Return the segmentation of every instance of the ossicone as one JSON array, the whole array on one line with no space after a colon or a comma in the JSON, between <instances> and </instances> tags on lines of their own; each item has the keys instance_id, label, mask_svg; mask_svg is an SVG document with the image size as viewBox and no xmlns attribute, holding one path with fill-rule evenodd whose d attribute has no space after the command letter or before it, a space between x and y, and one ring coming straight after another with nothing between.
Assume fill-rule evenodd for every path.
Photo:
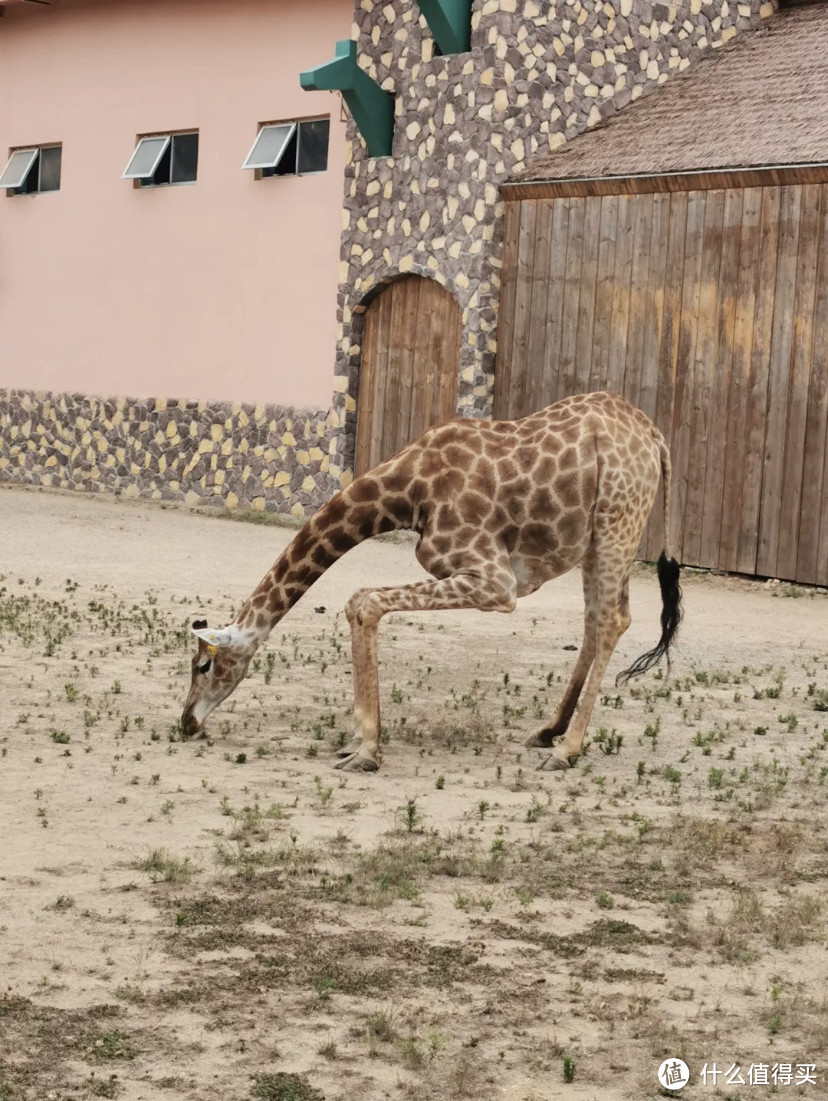
<instances>
[{"instance_id":1,"label":"ossicone","mask_svg":"<svg viewBox=\"0 0 828 1101\"><path fill-rule=\"evenodd\" d=\"M194 624L191 632L198 638L209 645L221 647L237 645L241 640L241 633L237 625L233 624L219 628L208 628L205 621L202 626Z\"/></svg>"}]
</instances>

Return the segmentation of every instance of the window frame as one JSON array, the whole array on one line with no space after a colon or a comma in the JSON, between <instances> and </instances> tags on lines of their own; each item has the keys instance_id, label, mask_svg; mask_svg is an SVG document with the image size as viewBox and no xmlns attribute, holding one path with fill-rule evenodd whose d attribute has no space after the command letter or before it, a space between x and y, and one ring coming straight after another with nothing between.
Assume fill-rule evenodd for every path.
<instances>
[{"instance_id":1,"label":"window frame","mask_svg":"<svg viewBox=\"0 0 828 1101\"><path fill-rule=\"evenodd\" d=\"M167 149L171 144L172 134L156 134L154 135L140 135L121 177L123 179L130 179L136 182L153 177ZM157 141L160 139L164 139L150 172L138 174L130 171L130 167L136 159L144 143L148 141Z\"/></svg>"},{"instance_id":2,"label":"window frame","mask_svg":"<svg viewBox=\"0 0 828 1101\"><path fill-rule=\"evenodd\" d=\"M277 167L281 161L294 134L298 129L298 121L271 123L261 124L253 143L242 165L242 169L259 172L264 169ZM265 131L271 129L277 129L287 127L288 131L277 156L268 163L264 163L261 159L255 163L251 163L251 158Z\"/></svg>"},{"instance_id":3,"label":"window frame","mask_svg":"<svg viewBox=\"0 0 828 1101\"><path fill-rule=\"evenodd\" d=\"M301 177L322 175L328 171L328 163L329 145L324 169L299 172L300 131L303 125L318 122L327 122L330 143L330 124L331 118L329 114L289 120L273 120L259 124L256 137L242 165L242 169L255 171L255 180L283 177ZM284 126L291 127L278 157L270 165L254 164L248 163L264 130ZM284 157L295 136L296 142L296 151L293 171L276 172Z\"/></svg>"},{"instance_id":4,"label":"window frame","mask_svg":"<svg viewBox=\"0 0 828 1101\"><path fill-rule=\"evenodd\" d=\"M55 149L60 149L62 170L62 142L49 142L34 146L26 146L10 149L7 162L0 174L0 179L6 173L14 157L19 154L31 153L32 155L26 168L16 185L3 184L0 189L5 190L8 197L24 195L37 195L54 193L60 190L60 169L58 176L58 187L41 189L41 155L44 150ZM26 185L34 171L37 175L36 186L27 189Z\"/></svg>"},{"instance_id":5,"label":"window frame","mask_svg":"<svg viewBox=\"0 0 828 1101\"><path fill-rule=\"evenodd\" d=\"M200 133L198 127L179 130L136 135L136 144L121 178L131 180L134 188L152 188L176 186L191 186L197 183L197 166L198 162L196 156L196 178L189 180L174 180L170 179L156 182L154 178L164 158L169 150L171 161L170 169L172 174L172 159L174 155L174 142L177 137L194 136L199 139ZM136 158L143 142L165 139L159 150L152 167L152 171L138 175L129 172L130 166Z\"/></svg>"}]
</instances>

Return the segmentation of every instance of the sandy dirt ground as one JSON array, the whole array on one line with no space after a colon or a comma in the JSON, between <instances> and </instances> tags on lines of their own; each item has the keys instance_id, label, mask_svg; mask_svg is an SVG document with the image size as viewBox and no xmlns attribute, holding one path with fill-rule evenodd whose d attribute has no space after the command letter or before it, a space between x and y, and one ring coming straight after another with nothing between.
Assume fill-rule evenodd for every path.
<instances>
[{"instance_id":1,"label":"sandy dirt ground","mask_svg":"<svg viewBox=\"0 0 828 1101\"><path fill-rule=\"evenodd\" d=\"M0 488L0 1101L111 1097L134 1101L378 1101L385 1098L641 1101L657 1098L828 1098L828 595L796 587L686 574L685 620L670 679L661 669L618 691L612 678L658 637L658 586L651 568L637 567L632 585L633 624L614 656L582 759L566 774L536 771L542 753L522 743L554 709L582 633L578 573L550 584L507 616L467 612L392 616L381 628L384 759L377 775L344 775L332 768L336 748L351 735L349 646L342 606L353 589L422 578L408 539L364 543L335 564L276 628L234 697L213 714L204 738L182 741L178 722L189 679L192 618L226 623L294 533L146 503ZM659 1084L658 1066L680 1058L690 1067L690 1084L676 1091Z\"/></svg>"}]
</instances>

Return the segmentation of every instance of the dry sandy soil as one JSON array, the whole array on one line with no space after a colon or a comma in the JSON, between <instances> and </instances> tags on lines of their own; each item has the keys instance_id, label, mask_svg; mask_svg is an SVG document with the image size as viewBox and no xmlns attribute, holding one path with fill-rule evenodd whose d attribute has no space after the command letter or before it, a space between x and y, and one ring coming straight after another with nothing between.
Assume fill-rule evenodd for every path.
<instances>
[{"instance_id":1,"label":"dry sandy soil","mask_svg":"<svg viewBox=\"0 0 828 1101\"><path fill-rule=\"evenodd\" d=\"M553 708L581 634L581 598L577 573L552 584L507 616L461 613L393 617L381 629L385 748L378 775L343 775L332 768L334 749L351 733L349 652L341 609L351 590L421 577L407 540L371 542L352 551L326 574L274 632L239 691L212 717L206 738L182 741L178 721L189 678L191 618L227 622L293 533L150 505L10 489L0 491L0 1101L106 1097L154 1101L378 1101L382 1098L644 1101L666 1095L693 1098L828 1097L828 907L828 595L789 587L698 575L685 577L686 620L670 680L660 670L617 692L611 677L657 638L658 588L652 569L637 568L632 589L634 623L613 660L585 757L567 774L535 771L542 754L522 742ZM686 1060L693 1079L679 1094L660 1087L656 1068L667 1057ZM720 1071L739 1065L745 1086L701 1077L715 1063Z\"/></svg>"}]
</instances>

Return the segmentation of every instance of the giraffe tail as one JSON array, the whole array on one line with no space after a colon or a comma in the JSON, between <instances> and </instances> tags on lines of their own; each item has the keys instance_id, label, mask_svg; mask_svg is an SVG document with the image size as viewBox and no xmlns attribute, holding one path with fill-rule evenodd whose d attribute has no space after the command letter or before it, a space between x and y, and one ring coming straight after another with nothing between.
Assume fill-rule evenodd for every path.
<instances>
[{"instance_id":1,"label":"giraffe tail","mask_svg":"<svg viewBox=\"0 0 828 1101\"><path fill-rule=\"evenodd\" d=\"M662 438L660 445L664 516L664 546L657 563L657 572L662 597L661 636L655 647L638 657L629 668L620 673L616 679L616 686L626 685L630 679L640 676L657 664L665 656L670 670L670 646L674 642L682 617L682 595L679 581L680 566L677 560L670 555L668 535L671 480L671 465L668 447Z\"/></svg>"}]
</instances>

